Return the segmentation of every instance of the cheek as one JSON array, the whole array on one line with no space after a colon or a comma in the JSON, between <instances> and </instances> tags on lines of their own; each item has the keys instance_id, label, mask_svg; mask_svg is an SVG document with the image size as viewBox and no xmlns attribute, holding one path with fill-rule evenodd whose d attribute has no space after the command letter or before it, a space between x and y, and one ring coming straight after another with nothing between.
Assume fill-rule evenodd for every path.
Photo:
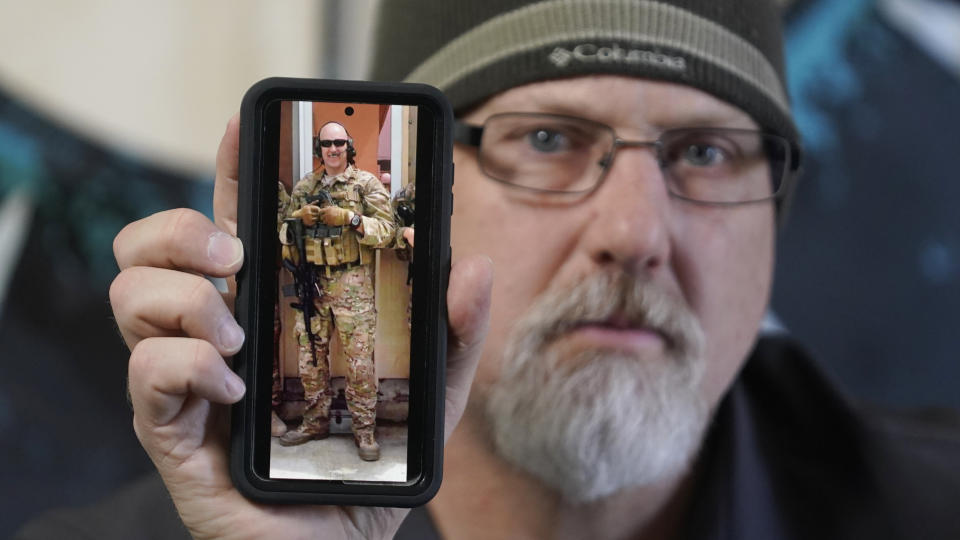
<instances>
[{"instance_id":1,"label":"cheek","mask_svg":"<svg viewBox=\"0 0 960 540\"><path fill-rule=\"evenodd\" d=\"M703 384L705 395L712 404L717 402L739 370L753 345L769 299L773 267L774 229L772 206L747 206L733 209L700 209L695 219L686 220L688 226L679 233L684 237L676 244L684 247L677 250L677 267L684 269L679 274L690 303L701 323L707 340L707 368Z\"/></svg>"},{"instance_id":2,"label":"cheek","mask_svg":"<svg viewBox=\"0 0 960 540\"><path fill-rule=\"evenodd\" d=\"M457 150L455 157L457 179L454 185L454 213L451 220L451 243L454 259L469 255L479 254L489 256L494 264L494 277L490 328L476 380L481 386L494 380L499 370L503 345L515 321L525 313L535 297L548 287L569 252L569 235L565 230L570 224L553 224L547 229L543 223L552 223L555 210L533 206L514 200L509 189L483 176L472 157Z\"/></svg>"}]
</instances>

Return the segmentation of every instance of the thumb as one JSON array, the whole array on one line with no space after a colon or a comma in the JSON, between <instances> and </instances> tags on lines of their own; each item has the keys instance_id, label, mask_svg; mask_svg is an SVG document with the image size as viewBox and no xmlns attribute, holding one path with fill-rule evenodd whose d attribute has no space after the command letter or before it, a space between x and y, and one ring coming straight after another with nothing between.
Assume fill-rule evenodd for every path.
<instances>
[{"instance_id":1,"label":"thumb","mask_svg":"<svg viewBox=\"0 0 960 540\"><path fill-rule=\"evenodd\" d=\"M235 114L229 121L219 147L216 159L216 175L214 189L213 206L215 222L219 227L233 235L237 235L237 213L238 191L239 161L239 133L240 123L239 114Z\"/></svg>"},{"instance_id":2,"label":"thumb","mask_svg":"<svg viewBox=\"0 0 960 540\"><path fill-rule=\"evenodd\" d=\"M493 275L493 264L489 257L477 255L464 258L455 263L451 269L447 295L449 330L445 424L445 432L447 437L459 421L464 411L489 326L489 316Z\"/></svg>"}]
</instances>

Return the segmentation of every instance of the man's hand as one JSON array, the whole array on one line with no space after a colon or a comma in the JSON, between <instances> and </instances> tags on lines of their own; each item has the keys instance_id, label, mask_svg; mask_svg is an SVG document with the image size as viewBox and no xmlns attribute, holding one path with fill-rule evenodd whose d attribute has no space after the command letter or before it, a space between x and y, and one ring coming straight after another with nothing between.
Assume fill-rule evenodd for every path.
<instances>
[{"instance_id":1,"label":"man's hand","mask_svg":"<svg viewBox=\"0 0 960 540\"><path fill-rule=\"evenodd\" d=\"M184 209L165 211L128 225L116 237L113 248L121 271L110 288L110 298L120 331L130 349L129 386L134 413L134 430L163 479L186 526L196 538L390 538L407 512L399 509L319 506L273 506L256 504L244 498L232 485L228 471L228 445L227 405L239 401L246 389L224 360L241 348L244 337L231 314L236 285L233 275L241 268L243 250L235 237L237 220L238 118L232 118L218 151L214 203L215 225L198 212ZM457 262L451 271L447 296L450 326L445 427L448 436L462 415L487 330L492 272L490 260L478 256ZM220 294L203 275L227 277L229 293Z\"/></svg>"},{"instance_id":2,"label":"man's hand","mask_svg":"<svg viewBox=\"0 0 960 540\"><path fill-rule=\"evenodd\" d=\"M411 248L414 247L414 243L415 235L414 228L410 227L403 227L402 232L402 237Z\"/></svg>"},{"instance_id":3,"label":"man's hand","mask_svg":"<svg viewBox=\"0 0 960 540\"><path fill-rule=\"evenodd\" d=\"M294 218L300 218L306 226L311 226L320 221L329 226L343 226L348 224L353 216L351 211L333 205L329 205L322 208L315 205L307 204L291 214Z\"/></svg>"},{"instance_id":4,"label":"man's hand","mask_svg":"<svg viewBox=\"0 0 960 540\"><path fill-rule=\"evenodd\" d=\"M328 226L344 226L348 224L353 216L353 212L333 205L329 205L320 209L320 219Z\"/></svg>"},{"instance_id":5,"label":"man's hand","mask_svg":"<svg viewBox=\"0 0 960 540\"><path fill-rule=\"evenodd\" d=\"M306 226L312 226L320 220L321 212L321 208L315 205L307 204L290 214L292 217L301 219Z\"/></svg>"}]
</instances>

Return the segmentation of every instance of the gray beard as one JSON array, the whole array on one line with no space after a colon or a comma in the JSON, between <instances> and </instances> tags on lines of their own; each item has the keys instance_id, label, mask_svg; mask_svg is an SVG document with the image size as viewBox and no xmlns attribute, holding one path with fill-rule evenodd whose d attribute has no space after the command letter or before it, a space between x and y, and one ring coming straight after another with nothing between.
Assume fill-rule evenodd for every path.
<instances>
[{"instance_id":1,"label":"gray beard","mask_svg":"<svg viewBox=\"0 0 960 540\"><path fill-rule=\"evenodd\" d=\"M629 275L601 273L587 278L573 289L543 294L516 326L505 347L504 364L498 380L484 395L487 422L497 453L510 464L526 472L561 494L568 501L579 503L590 502L630 487L640 487L681 474L689 465L701 444L709 413L699 389L704 367L702 329L683 301ZM601 321L618 316L659 330L665 337L664 354L651 357L616 349L587 349L571 354L553 343L579 321Z\"/></svg>"}]
</instances>

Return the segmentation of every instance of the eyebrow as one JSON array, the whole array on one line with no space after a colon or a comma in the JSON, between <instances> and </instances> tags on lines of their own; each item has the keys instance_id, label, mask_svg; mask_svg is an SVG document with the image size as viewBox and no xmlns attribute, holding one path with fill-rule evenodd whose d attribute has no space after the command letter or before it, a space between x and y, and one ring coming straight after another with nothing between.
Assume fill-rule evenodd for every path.
<instances>
[{"instance_id":1,"label":"eyebrow","mask_svg":"<svg viewBox=\"0 0 960 540\"><path fill-rule=\"evenodd\" d=\"M582 105L576 105L566 100L555 100L552 95L535 101L533 106L533 110L521 112L531 112L555 114L585 118L594 118L601 115L596 114L584 114L586 108Z\"/></svg>"},{"instance_id":2,"label":"eyebrow","mask_svg":"<svg viewBox=\"0 0 960 540\"><path fill-rule=\"evenodd\" d=\"M714 108L710 110L698 110L686 111L668 118L656 118L647 121L646 126L657 132L684 127L729 127L751 129L757 129L755 122L746 114L731 106L722 108ZM605 108L591 108L594 102L590 100L585 101L588 105L571 103L569 98L555 99L559 96L548 95L524 107L525 110L516 112L532 112L556 114L584 118L610 125L614 127L618 126L616 111Z\"/></svg>"},{"instance_id":3,"label":"eyebrow","mask_svg":"<svg viewBox=\"0 0 960 540\"><path fill-rule=\"evenodd\" d=\"M692 114L680 116L676 118L667 119L664 121L652 122L651 125L657 129L661 130L689 127L704 127L754 129L759 129L755 122L747 115L733 114L717 111L717 113L712 113L696 112Z\"/></svg>"}]
</instances>

